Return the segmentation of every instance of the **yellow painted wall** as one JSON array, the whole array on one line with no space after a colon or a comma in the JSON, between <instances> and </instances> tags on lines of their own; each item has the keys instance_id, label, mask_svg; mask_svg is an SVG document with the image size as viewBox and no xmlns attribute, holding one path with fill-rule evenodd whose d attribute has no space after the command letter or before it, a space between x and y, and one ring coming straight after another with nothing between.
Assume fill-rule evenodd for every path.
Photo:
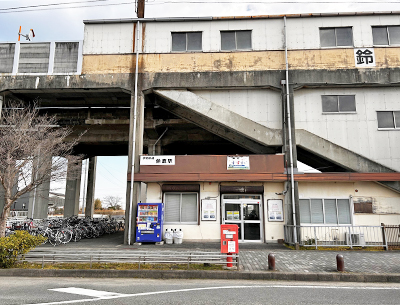
<instances>
[{"instance_id":1,"label":"yellow painted wall","mask_svg":"<svg viewBox=\"0 0 400 305\"><path fill-rule=\"evenodd\" d=\"M144 54L140 55L139 72L143 73L172 72L215 72L248 71L280 70L285 69L285 62L284 51L250 51L252 52L206 53L184 53ZM354 54L353 49L336 49L296 50L288 52L289 69L326 69L330 70L343 69L355 69ZM84 55L82 73L87 74L116 73L134 73L135 69L135 54L117 54L115 55ZM372 69L387 68L400 67L400 52L399 48L375 48L376 66Z\"/></svg>"}]
</instances>

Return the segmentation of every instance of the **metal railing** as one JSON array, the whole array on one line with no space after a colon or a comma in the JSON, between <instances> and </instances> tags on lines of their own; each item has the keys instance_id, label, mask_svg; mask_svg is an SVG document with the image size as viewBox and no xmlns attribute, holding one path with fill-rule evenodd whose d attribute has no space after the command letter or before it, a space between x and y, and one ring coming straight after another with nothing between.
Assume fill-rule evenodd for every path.
<instances>
[{"instance_id":1,"label":"metal railing","mask_svg":"<svg viewBox=\"0 0 400 305\"><path fill-rule=\"evenodd\" d=\"M395 249L399 249L400 247L400 225L388 225L382 224L383 227L385 232L386 237L386 241L389 248Z\"/></svg>"},{"instance_id":2,"label":"metal railing","mask_svg":"<svg viewBox=\"0 0 400 305\"><path fill-rule=\"evenodd\" d=\"M384 247L387 251L388 247L385 231L382 226L353 226L349 225L333 226L302 225L296 226L298 237L297 239L300 246L307 247L313 247L317 250L320 247ZM294 245L294 230L293 225L284 225L284 236L286 244Z\"/></svg>"},{"instance_id":3,"label":"metal railing","mask_svg":"<svg viewBox=\"0 0 400 305\"><path fill-rule=\"evenodd\" d=\"M91 269L94 262L95 263L125 263L138 264L138 270L144 264L186 264L189 270L191 264L202 264L227 265L227 255L219 252L175 252L159 253L140 251L126 253L122 253L114 251L103 251L99 252L87 251L37 251L35 250L20 258L20 261L24 261L32 263L41 263L43 269L46 264L69 263L89 263ZM239 254L232 254L232 264L236 266L239 272Z\"/></svg>"}]
</instances>

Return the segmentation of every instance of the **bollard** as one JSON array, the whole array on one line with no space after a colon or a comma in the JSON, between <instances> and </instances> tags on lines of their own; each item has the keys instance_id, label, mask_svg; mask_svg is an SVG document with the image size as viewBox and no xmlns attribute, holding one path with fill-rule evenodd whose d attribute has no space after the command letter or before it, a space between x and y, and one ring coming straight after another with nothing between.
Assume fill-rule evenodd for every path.
<instances>
[{"instance_id":1,"label":"bollard","mask_svg":"<svg viewBox=\"0 0 400 305\"><path fill-rule=\"evenodd\" d=\"M233 263L232 254L233 253L227 253L227 267L230 268L228 267L233 267L232 261Z\"/></svg>"},{"instance_id":2,"label":"bollard","mask_svg":"<svg viewBox=\"0 0 400 305\"><path fill-rule=\"evenodd\" d=\"M271 270L275 270L275 255L271 253L268 256L268 269Z\"/></svg>"},{"instance_id":3,"label":"bollard","mask_svg":"<svg viewBox=\"0 0 400 305\"><path fill-rule=\"evenodd\" d=\"M343 255L338 254L336 257L337 265L337 271L341 272L345 271L344 260Z\"/></svg>"}]
</instances>

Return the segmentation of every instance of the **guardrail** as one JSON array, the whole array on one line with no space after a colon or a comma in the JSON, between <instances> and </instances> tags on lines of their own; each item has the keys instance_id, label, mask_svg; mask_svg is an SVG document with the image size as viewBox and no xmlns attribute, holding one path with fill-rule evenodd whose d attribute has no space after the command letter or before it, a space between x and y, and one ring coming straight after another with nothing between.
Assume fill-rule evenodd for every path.
<instances>
[{"instance_id":1,"label":"guardrail","mask_svg":"<svg viewBox=\"0 0 400 305\"><path fill-rule=\"evenodd\" d=\"M20 42L0 43L0 74L10 74L14 75L23 74L52 75L68 75L81 74L82 66L82 41L54 41L50 42Z\"/></svg>"},{"instance_id":2,"label":"guardrail","mask_svg":"<svg viewBox=\"0 0 400 305\"><path fill-rule=\"evenodd\" d=\"M189 270L191 264L204 264L227 265L227 255L219 252L179 252L157 253L152 253L139 251L132 253L122 253L113 251L91 252L80 252L74 251L73 253L64 251L56 252L43 252L35 251L27 254L23 257L20 258L20 261L26 261L32 263L41 263L44 269L45 264L68 263L89 263L91 269L94 262L95 263L137 263L139 271L142 264L186 264ZM239 270L239 254L233 254L229 257L233 258L232 264L236 265L238 272Z\"/></svg>"},{"instance_id":3,"label":"guardrail","mask_svg":"<svg viewBox=\"0 0 400 305\"><path fill-rule=\"evenodd\" d=\"M316 250L319 247L382 247L388 249L386 234L383 226L329 226L307 225L296 226L297 230L297 239L300 246L307 247L314 247ZM294 245L293 225L285 225L284 230L284 234L285 242L288 244Z\"/></svg>"}]
</instances>

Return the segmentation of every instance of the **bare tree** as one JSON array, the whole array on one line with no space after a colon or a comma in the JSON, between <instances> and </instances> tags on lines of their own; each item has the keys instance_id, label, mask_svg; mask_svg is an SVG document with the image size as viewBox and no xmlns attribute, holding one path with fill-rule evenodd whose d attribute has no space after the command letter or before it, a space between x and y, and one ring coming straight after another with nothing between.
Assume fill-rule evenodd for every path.
<instances>
[{"instance_id":1,"label":"bare tree","mask_svg":"<svg viewBox=\"0 0 400 305\"><path fill-rule=\"evenodd\" d=\"M79 139L79 136L74 139L71 139L72 128L63 127L57 126L57 121L55 116L39 115L36 103L27 107L20 103L10 102L2 110L0 121L0 188L2 188L3 194L4 207L0 211L0 238L5 236L6 221L13 203L24 194L30 192L42 184L47 181L56 181L65 180L67 169L67 162L70 163L68 168L72 173L75 166L80 158L79 156L72 156L72 149Z\"/></svg>"},{"instance_id":2,"label":"bare tree","mask_svg":"<svg viewBox=\"0 0 400 305\"><path fill-rule=\"evenodd\" d=\"M107 196L105 197L104 197L103 201L110 211L111 210L120 210L121 208L121 197L117 196Z\"/></svg>"}]
</instances>

